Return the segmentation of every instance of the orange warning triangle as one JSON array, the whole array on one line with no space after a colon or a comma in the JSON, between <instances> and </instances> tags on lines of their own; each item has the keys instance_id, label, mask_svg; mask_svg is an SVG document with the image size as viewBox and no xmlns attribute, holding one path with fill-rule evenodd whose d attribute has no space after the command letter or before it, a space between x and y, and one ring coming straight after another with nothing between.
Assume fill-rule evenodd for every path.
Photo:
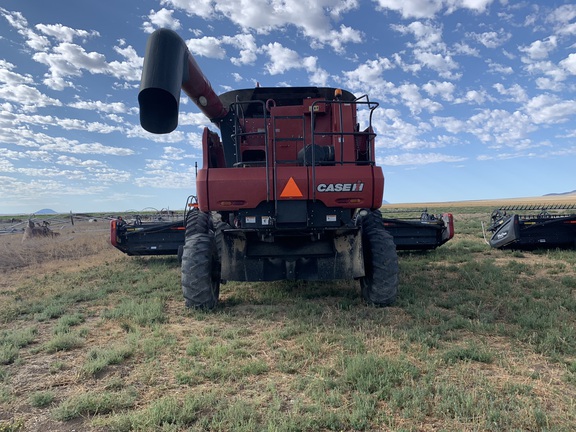
<instances>
[{"instance_id":1,"label":"orange warning triangle","mask_svg":"<svg viewBox=\"0 0 576 432\"><path fill-rule=\"evenodd\" d=\"M281 198L299 198L303 197L303 195L293 178L291 176L287 183L280 195Z\"/></svg>"}]
</instances>

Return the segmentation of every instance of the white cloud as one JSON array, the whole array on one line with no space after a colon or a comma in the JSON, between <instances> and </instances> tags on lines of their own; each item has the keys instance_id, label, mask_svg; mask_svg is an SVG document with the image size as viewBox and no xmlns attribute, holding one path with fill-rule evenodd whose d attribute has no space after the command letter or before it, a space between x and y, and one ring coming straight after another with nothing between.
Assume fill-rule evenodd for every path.
<instances>
[{"instance_id":1,"label":"white cloud","mask_svg":"<svg viewBox=\"0 0 576 432\"><path fill-rule=\"evenodd\" d=\"M576 53L570 53L567 58L563 59L559 64L564 70L568 71L571 75L576 75Z\"/></svg>"},{"instance_id":2,"label":"white cloud","mask_svg":"<svg viewBox=\"0 0 576 432\"><path fill-rule=\"evenodd\" d=\"M494 0L376 0L376 2L382 10L392 10L400 13L402 17L406 19L413 18L434 18L442 9L446 9L446 13L451 13L458 9L467 9L476 13L483 13Z\"/></svg>"},{"instance_id":3,"label":"white cloud","mask_svg":"<svg viewBox=\"0 0 576 432\"><path fill-rule=\"evenodd\" d=\"M238 34L232 37L226 36L222 38L222 43L231 45L240 50L239 57L231 57L230 60L233 64L237 66L253 64L256 61L258 49L255 38L252 34L244 33L246 34Z\"/></svg>"},{"instance_id":4,"label":"white cloud","mask_svg":"<svg viewBox=\"0 0 576 432\"><path fill-rule=\"evenodd\" d=\"M4 83L11 86L19 84L33 84L33 79L30 74L22 75L12 71L16 66L6 60L0 59L0 83Z\"/></svg>"},{"instance_id":5,"label":"white cloud","mask_svg":"<svg viewBox=\"0 0 576 432\"><path fill-rule=\"evenodd\" d=\"M73 140L60 139L49 144L43 144L40 148L44 150L55 151L64 153L81 154L96 154L113 156L129 156L134 154L133 150L126 148L107 146L100 143L80 143Z\"/></svg>"},{"instance_id":6,"label":"white cloud","mask_svg":"<svg viewBox=\"0 0 576 432\"><path fill-rule=\"evenodd\" d=\"M137 114L137 108L129 108L122 102L108 102L100 101L80 100L80 99L76 102L68 104L68 106L79 109L95 111L106 113L126 114L129 113L133 114Z\"/></svg>"},{"instance_id":7,"label":"white cloud","mask_svg":"<svg viewBox=\"0 0 576 432\"><path fill-rule=\"evenodd\" d=\"M466 157L448 155L437 153L405 153L402 154L386 156L378 159L378 163L385 166L395 166L418 165L426 165L436 163L450 163L461 162L467 159Z\"/></svg>"},{"instance_id":8,"label":"white cloud","mask_svg":"<svg viewBox=\"0 0 576 432\"><path fill-rule=\"evenodd\" d=\"M392 10L400 13L402 17L406 19L411 18L432 18L443 8L443 2L440 0L376 0L376 2L381 10Z\"/></svg>"},{"instance_id":9,"label":"white cloud","mask_svg":"<svg viewBox=\"0 0 576 432\"><path fill-rule=\"evenodd\" d=\"M412 114L420 114L424 110L433 113L442 109L442 105L429 99L422 97L417 86L414 84L405 84L398 87L393 93L398 94L406 105L410 110Z\"/></svg>"},{"instance_id":10,"label":"white cloud","mask_svg":"<svg viewBox=\"0 0 576 432\"><path fill-rule=\"evenodd\" d=\"M16 29L19 34L25 37L27 46L37 51L41 51L50 45L48 38L37 34L28 28L28 23L27 21L20 12L12 12L2 8L0 8L0 12L12 27Z\"/></svg>"},{"instance_id":11,"label":"white cloud","mask_svg":"<svg viewBox=\"0 0 576 432\"><path fill-rule=\"evenodd\" d=\"M327 45L337 49L348 43L358 43L362 41L362 33L358 30L342 24L336 29L333 25L333 20L338 19L341 14L358 7L357 1L326 0L310 2L303 2L299 0L285 0L281 2L266 0L205 0L199 1L175 0L163 0L162 3L184 11L191 16L199 16L206 19L215 19L219 17L225 17L245 31L252 30L259 34L267 34L274 30L280 30L290 26L294 26L312 41L311 45L316 48L322 47Z\"/></svg>"},{"instance_id":12,"label":"white cloud","mask_svg":"<svg viewBox=\"0 0 576 432\"><path fill-rule=\"evenodd\" d=\"M75 29L65 26L61 24L39 24L34 27L45 35L50 36L61 42L67 42L71 43L75 38L86 38L101 35L96 31L90 31Z\"/></svg>"},{"instance_id":13,"label":"white cloud","mask_svg":"<svg viewBox=\"0 0 576 432\"><path fill-rule=\"evenodd\" d=\"M568 36L576 34L576 23L572 21L576 20L576 5L572 4L565 4L557 8L546 17L546 22L553 23L555 30L559 35Z\"/></svg>"},{"instance_id":14,"label":"white cloud","mask_svg":"<svg viewBox=\"0 0 576 432\"><path fill-rule=\"evenodd\" d=\"M534 122L538 124L554 124L566 122L576 114L576 100L563 100L556 96L555 95L543 94L530 99L526 106L526 110Z\"/></svg>"},{"instance_id":15,"label":"white cloud","mask_svg":"<svg viewBox=\"0 0 576 432\"><path fill-rule=\"evenodd\" d=\"M391 28L396 31L402 34L412 34L416 40L416 44L409 44L409 46L414 46L420 48L439 48L443 49L446 47L442 41L442 29L430 24L425 24L416 20L408 25L392 25Z\"/></svg>"},{"instance_id":16,"label":"white cloud","mask_svg":"<svg viewBox=\"0 0 576 432\"><path fill-rule=\"evenodd\" d=\"M141 70L143 63L143 58L138 55L135 49L131 46L124 46L124 41L120 40L119 45L114 47L114 51L124 58L124 61L113 61L108 64L107 72L116 78L123 80L135 82L139 83L141 76Z\"/></svg>"},{"instance_id":17,"label":"white cloud","mask_svg":"<svg viewBox=\"0 0 576 432\"><path fill-rule=\"evenodd\" d=\"M163 154L161 157L164 160L172 160L172 161L185 159L186 155L185 151L182 149L171 146L164 147Z\"/></svg>"},{"instance_id":18,"label":"white cloud","mask_svg":"<svg viewBox=\"0 0 576 432\"><path fill-rule=\"evenodd\" d=\"M425 84L421 87L431 96L434 97L438 96L447 101L452 101L454 98L453 94L454 94L456 87L453 83L445 81L443 82L431 81Z\"/></svg>"},{"instance_id":19,"label":"white cloud","mask_svg":"<svg viewBox=\"0 0 576 432\"><path fill-rule=\"evenodd\" d=\"M369 60L364 63L359 65L355 70L345 71L342 73L346 87L350 88L354 90L359 89L364 89L373 95L373 97L382 98L385 94L393 85L385 81L383 77L385 71L394 68L394 64L387 58L377 58L373 60Z\"/></svg>"},{"instance_id":20,"label":"white cloud","mask_svg":"<svg viewBox=\"0 0 576 432\"><path fill-rule=\"evenodd\" d=\"M189 15L194 16L198 16L205 19L211 18L214 14L214 10L213 6L214 0L161 0L161 5L168 5L175 8L186 11Z\"/></svg>"},{"instance_id":21,"label":"white cloud","mask_svg":"<svg viewBox=\"0 0 576 432\"><path fill-rule=\"evenodd\" d=\"M265 64L266 69L270 75L282 74L289 70L303 67L302 66L301 59L297 52L283 46L279 42L274 42L262 47L262 50L269 56L269 62Z\"/></svg>"},{"instance_id":22,"label":"white cloud","mask_svg":"<svg viewBox=\"0 0 576 432\"><path fill-rule=\"evenodd\" d=\"M59 100L48 97L35 88L27 85L19 84L21 85L4 85L0 86L0 98L18 105L23 109L21 110L28 112L35 111L37 108L49 106L61 106L62 104Z\"/></svg>"},{"instance_id":23,"label":"white cloud","mask_svg":"<svg viewBox=\"0 0 576 432\"><path fill-rule=\"evenodd\" d=\"M85 160L70 156L59 156L56 161L56 163L62 165L66 166L83 167L83 168L90 167L92 168L97 167L102 167L106 165L103 162L96 160L91 159Z\"/></svg>"},{"instance_id":24,"label":"white cloud","mask_svg":"<svg viewBox=\"0 0 576 432\"><path fill-rule=\"evenodd\" d=\"M502 83L497 83L493 85L493 86L501 96L508 96L507 100L519 103L527 101L528 97L526 92L524 88L522 88L519 84L515 84L510 87L506 88Z\"/></svg>"},{"instance_id":25,"label":"white cloud","mask_svg":"<svg viewBox=\"0 0 576 432\"><path fill-rule=\"evenodd\" d=\"M84 70L92 74L108 74L121 79L140 80L140 69L143 59L138 57L133 47L114 47L116 52L125 57L127 61L121 62L115 61L108 63L104 55L96 52L86 52L84 48L78 45L69 43L60 43L50 52L38 52L33 55L34 60L47 66L49 70L45 75L44 84L55 90L62 90L67 87L74 87L74 82L67 80L72 77L81 77Z\"/></svg>"},{"instance_id":26,"label":"white cloud","mask_svg":"<svg viewBox=\"0 0 576 432\"><path fill-rule=\"evenodd\" d=\"M92 73L103 73L106 69L106 65L105 56L96 52L88 53L81 46L69 43L61 43L53 49L52 53L44 52L39 52L33 55L33 59L38 62L44 64L49 67L49 72L45 76L44 82L47 86L58 90L62 90L66 87L73 87L72 83L64 79L68 77L78 77L82 75L82 69L87 69Z\"/></svg>"},{"instance_id":27,"label":"white cloud","mask_svg":"<svg viewBox=\"0 0 576 432\"><path fill-rule=\"evenodd\" d=\"M465 103L481 105L485 102L491 98L488 95L485 91L469 90L462 96L454 100L454 103Z\"/></svg>"},{"instance_id":28,"label":"white cloud","mask_svg":"<svg viewBox=\"0 0 576 432\"><path fill-rule=\"evenodd\" d=\"M466 34L483 45L488 48L496 48L502 45L512 38L512 34L508 32L501 28L498 32L494 31L481 33L470 33Z\"/></svg>"},{"instance_id":29,"label":"white cloud","mask_svg":"<svg viewBox=\"0 0 576 432\"><path fill-rule=\"evenodd\" d=\"M450 55L443 55L438 53L416 50L414 53L416 59L420 64L437 72L440 77L447 79L458 79L461 75L452 71L459 68L459 66Z\"/></svg>"},{"instance_id":30,"label":"white cloud","mask_svg":"<svg viewBox=\"0 0 576 432\"><path fill-rule=\"evenodd\" d=\"M226 52L221 46L220 40L214 37L206 37L208 36L197 39L190 39L186 41L186 43L190 51L193 56L205 56L203 57L222 59L226 57Z\"/></svg>"},{"instance_id":31,"label":"white cloud","mask_svg":"<svg viewBox=\"0 0 576 432\"><path fill-rule=\"evenodd\" d=\"M451 117L434 117L430 120L433 126L443 128L449 132L455 134L471 134L475 136L482 142L494 147L505 146L513 147L525 141L530 133L536 130L536 126L532 122L530 116L520 111L516 111L511 113L505 110L497 109L484 109L464 120L458 119Z\"/></svg>"},{"instance_id":32,"label":"white cloud","mask_svg":"<svg viewBox=\"0 0 576 432\"><path fill-rule=\"evenodd\" d=\"M493 61L489 59L485 62L487 62L489 70L492 73L500 75L510 75L514 73L514 69L510 66L505 66L501 64L493 62Z\"/></svg>"},{"instance_id":33,"label":"white cloud","mask_svg":"<svg viewBox=\"0 0 576 432\"><path fill-rule=\"evenodd\" d=\"M148 16L150 22L144 22L143 27L144 31L148 33L152 33L155 29L160 28L169 28L173 30L177 30L181 28L180 21L172 16L174 11L163 8L157 11L151 10Z\"/></svg>"},{"instance_id":34,"label":"white cloud","mask_svg":"<svg viewBox=\"0 0 576 432\"><path fill-rule=\"evenodd\" d=\"M545 76L547 82L554 82L558 84L566 80L568 74L566 69L560 67L556 64L551 61L539 61L537 62L530 62L525 65L525 70L530 73L536 75L541 74ZM527 61L524 57L522 61ZM556 86L557 89L561 87Z\"/></svg>"},{"instance_id":35,"label":"white cloud","mask_svg":"<svg viewBox=\"0 0 576 432\"><path fill-rule=\"evenodd\" d=\"M527 55L530 60L541 60L545 59L549 57L549 53L554 50L557 46L557 37L552 36L544 40L539 40L535 41L528 46L520 46L519 50Z\"/></svg>"}]
</instances>

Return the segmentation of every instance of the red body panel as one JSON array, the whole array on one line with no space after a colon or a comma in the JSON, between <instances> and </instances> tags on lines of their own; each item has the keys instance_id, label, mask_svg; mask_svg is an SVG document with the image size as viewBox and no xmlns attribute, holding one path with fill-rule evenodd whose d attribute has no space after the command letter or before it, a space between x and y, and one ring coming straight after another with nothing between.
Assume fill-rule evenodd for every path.
<instances>
[{"instance_id":1,"label":"red body panel","mask_svg":"<svg viewBox=\"0 0 576 432\"><path fill-rule=\"evenodd\" d=\"M268 168L269 179L267 184L265 167L239 168L211 168L198 170L197 191L200 211L229 211L254 208L263 201L272 200L309 199L315 199L322 202L328 207L359 208L379 208L382 204L382 197L384 185L384 179L381 168L369 165L359 166L343 166L316 167L314 178L312 167L296 166L284 166L276 168L276 180L273 168ZM290 179L294 181L302 196L282 194Z\"/></svg>"}]
</instances>

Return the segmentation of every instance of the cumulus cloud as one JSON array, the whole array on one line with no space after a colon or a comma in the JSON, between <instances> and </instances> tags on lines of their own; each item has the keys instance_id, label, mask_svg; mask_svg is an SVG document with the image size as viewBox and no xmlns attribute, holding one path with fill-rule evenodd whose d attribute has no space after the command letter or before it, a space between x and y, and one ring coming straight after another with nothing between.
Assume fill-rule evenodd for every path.
<instances>
[{"instance_id":1,"label":"cumulus cloud","mask_svg":"<svg viewBox=\"0 0 576 432\"><path fill-rule=\"evenodd\" d=\"M0 98L18 105L22 108L23 111L30 112L36 111L39 108L49 106L60 106L63 104L58 100L47 96L34 87L22 84L17 85L0 85Z\"/></svg>"},{"instance_id":2,"label":"cumulus cloud","mask_svg":"<svg viewBox=\"0 0 576 432\"><path fill-rule=\"evenodd\" d=\"M552 23L557 34L564 36L576 35L576 5L572 4L566 4L560 6L550 13L546 18L546 23Z\"/></svg>"},{"instance_id":3,"label":"cumulus cloud","mask_svg":"<svg viewBox=\"0 0 576 432\"><path fill-rule=\"evenodd\" d=\"M231 57L230 60L233 64L239 66L253 64L257 58L258 49L255 37L251 34L245 33L243 34L238 34L232 37L228 36L223 37L222 43L231 45L240 50L239 53L239 57Z\"/></svg>"},{"instance_id":4,"label":"cumulus cloud","mask_svg":"<svg viewBox=\"0 0 576 432\"><path fill-rule=\"evenodd\" d=\"M5 60L0 59L0 83L6 84L10 86L21 84L33 84L34 82L33 78L30 74L22 75L12 71L17 68L15 65Z\"/></svg>"},{"instance_id":5,"label":"cumulus cloud","mask_svg":"<svg viewBox=\"0 0 576 432\"><path fill-rule=\"evenodd\" d=\"M551 51L557 48L557 39L554 35L544 40L539 40L535 41L528 46L523 46L519 47L520 51L526 54L527 57L531 60L540 60L548 58Z\"/></svg>"},{"instance_id":6,"label":"cumulus cloud","mask_svg":"<svg viewBox=\"0 0 576 432\"><path fill-rule=\"evenodd\" d=\"M192 2L185 0L162 0L162 4L181 10L191 16L197 16L207 19L215 19L219 17L225 17L244 31L248 33L252 30L259 34L267 34L275 30L280 30L292 25L302 32L304 36L310 39L313 47L319 48L325 46L330 46L335 49L340 49L348 43L359 43L363 40L361 31L345 25L335 26L333 22L343 13L358 7L358 1L324 0L320 2L304 2L297 0L287 0L280 2L265 0L205 0Z\"/></svg>"},{"instance_id":7,"label":"cumulus cloud","mask_svg":"<svg viewBox=\"0 0 576 432\"><path fill-rule=\"evenodd\" d=\"M143 22L143 28L145 32L150 33L159 28L169 28L173 30L179 30L181 27L180 21L174 18L173 15L174 11L163 8L157 11L151 10L148 16L149 21Z\"/></svg>"},{"instance_id":8,"label":"cumulus cloud","mask_svg":"<svg viewBox=\"0 0 576 432\"><path fill-rule=\"evenodd\" d=\"M172 161L185 159L184 158L186 157L186 153L183 149L171 146L168 146L163 148L163 155L160 157L165 160L172 160Z\"/></svg>"},{"instance_id":9,"label":"cumulus cloud","mask_svg":"<svg viewBox=\"0 0 576 432\"><path fill-rule=\"evenodd\" d=\"M462 120L451 117L433 117L430 122L436 127L444 128L449 132L455 134L471 134L475 136L482 142L494 146L508 146L513 147L524 141L530 133L536 130L536 126L532 123L530 116L520 111L509 112L501 109L483 109L478 112L467 119Z\"/></svg>"},{"instance_id":10,"label":"cumulus cloud","mask_svg":"<svg viewBox=\"0 0 576 432\"><path fill-rule=\"evenodd\" d=\"M444 82L431 81L423 85L423 90L425 90L430 96L434 97L438 96L446 101L452 101L454 98L454 94L456 87L452 82L442 81Z\"/></svg>"},{"instance_id":11,"label":"cumulus cloud","mask_svg":"<svg viewBox=\"0 0 576 432\"><path fill-rule=\"evenodd\" d=\"M97 101L83 100L79 100L76 102L68 104L68 106L78 109L94 111L106 113L126 114L129 113L136 114L137 110L134 108L129 108L122 102L111 102Z\"/></svg>"},{"instance_id":12,"label":"cumulus cloud","mask_svg":"<svg viewBox=\"0 0 576 432\"><path fill-rule=\"evenodd\" d=\"M365 63L359 65L356 69L343 72L344 82L346 86L354 90L363 88L378 97L383 97L386 93L393 85L384 79L384 75L385 71L392 69L396 66L388 59L379 57L375 59L366 61Z\"/></svg>"},{"instance_id":13,"label":"cumulus cloud","mask_svg":"<svg viewBox=\"0 0 576 432\"><path fill-rule=\"evenodd\" d=\"M492 86L497 90L500 95L505 96L507 100L512 101L517 103L521 103L527 101L528 97L525 89L518 84L515 84L510 87L506 88L502 83L497 83Z\"/></svg>"},{"instance_id":14,"label":"cumulus cloud","mask_svg":"<svg viewBox=\"0 0 576 432\"><path fill-rule=\"evenodd\" d=\"M211 58L223 59L226 55L226 51L221 47L221 42L218 38L212 37L203 37L196 39L190 39L186 41L186 43L190 51L193 56L201 56Z\"/></svg>"},{"instance_id":15,"label":"cumulus cloud","mask_svg":"<svg viewBox=\"0 0 576 432\"><path fill-rule=\"evenodd\" d=\"M421 165L425 165L439 163L452 163L465 161L468 158L460 156L454 156L437 153L404 153L401 154L385 156L378 159L378 163L384 166L398 166Z\"/></svg>"},{"instance_id":16,"label":"cumulus cloud","mask_svg":"<svg viewBox=\"0 0 576 432\"><path fill-rule=\"evenodd\" d=\"M567 58L563 59L559 64L562 68L568 72L573 75L576 75L576 53L570 53Z\"/></svg>"},{"instance_id":17,"label":"cumulus cloud","mask_svg":"<svg viewBox=\"0 0 576 432\"><path fill-rule=\"evenodd\" d=\"M418 87L414 84L403 84L392 92L400 96L412 114L420 114L424 110L433 113L442 109L442 105L427 98L423 98L420 93Z\"/></svg>"},{"instance_id":18,"label":"cumulus cloud","mask_svg":"<svg viewBox=\"0 0 576 432\"><path fill-rule=\"evenodd\" d=\"M75 38L79 38L84 39L90 37L101 36L98 32L93 30L91 31L70 28L61 24L39 24L35 26L37 30L47 36L53 37L60 42L66 42L71 43Z\"/></svg>"},{"instance_id":19,"label":"cumulus cloud","mask_svg":"<svg viewBox=\"0 0 576 432\"><path fill-rule=\"evenodd\" d=\"M453 79L457 79L462 75L454 71L460 67L449 54L445 55L438 53L417 50L413 53L415 58L421 65L437 72L441 78Z\"/></svg>"},{"instance_id":20,"label":"cumulus cloud","mask_svg":"<svg viewBox=\"0 0 576 432\"><path fill-rule=\"evenodd\" d=\"M483 45L488 48L496 48L506 43L512 37L511 33L504 30L505 29L501 29L497 32L493 31L481 33L468 33L467 36L470 37Z\"/></svg>"},{"instance_id":21,"label":"cumulus cloud","mask_svg":"<svg viewBox=\"0 0 576 432\"><path fill-rule=\"evenodd\" d=\"M410 44L408 45L420 48L439 48L443 49L446 47L442 41L442 31L440 27L430 24L416 21L406 25L391 25L392 29L402 34L408 34L413 35L416 40L415 44Z\"/></svg>"},{"instance_id":22,"label":"cumulus cloud","mask_svg":"<svg viewBox=\"0 0 576 432\"><path fill-rule=\"evenodd\" d=\"M34 29L30 28L26 19L18 12L10 12L0 7L0 12L13 28L26 39L26 44L35 51L31 58L37 62L47 66L48 70L44 75L43 83L51 89L60 90L75 86L74 79L81 77L84 71L93 74L111 75L119 79L130 81L139 79L139 70L143 61L131 46L126 46L125 41L120 40L114 50L118 54L125 60L107 62L105 55L94 51L88 52L80 45L74 43L74 39L82 39L100 37L98 31L75 29L59 24L37 24ZM4 78L8 77L6 71L10 66L5 62L0 67L4 71Z\"/></svg>"},{"instance_id":23,"label":"cumulus cloud","mask_svg":"<svg viewBox=\"0 0 576 432\"><path fill-rule=\"evenodd\" d=\"M483 13L494 0L375 0L381 10L391 10L399 13L404 19L415 18L433 18L444 9L447 13L451 13L458 9L465 9L477 13Z\"/></svg>"},{"instance_id":24,"label":"cumulus cloud","mask_svg":"<svg viewBox=\"0 0 576 432\"><path fill-rule=\"evenodd\" d=\"M83 160L75 157L62 155L57 158L56 163L62 165L66 166L81 167L92 167L90 168L98 167L102 167L106 165L102 162L94 159L89 159Z\"/></svg>"},{"instance_id":25,"label":"cumulus cloud","mask_svg":"<svg viewBox=\"0 0 576 432\"><path fill-rule=\"evenodd\" d=\"M269 59L265 66L267 72L271 75L276 75L283 74L292 69L303 69L309 72L311 82L318 85L325 85L329 75L322 69L317 66L317 58L312 56L302 58L296 51L285 47L277 41L264 46L261 49Z\"/></svg>"},{"instance_id":26,"label":"cumulus cloud","mask_svg":"<svg viewBox=\"0 0 576 432\"><path fill-rule=\"evenodd\" d=\"M566 122L573 116L576 115L576 100L563 100L555 95L543 94L530 99L526 105L526 111L533 121L538 124L554 124Z\"/></svg>"},{"instance_id":27,"label":"cumulus cloud","mask_svg":"<svg viewBox=\"0 0 576 432\"><path fill-rule=\"evenodd\" d=\"M71 78L82 76L84 70L92 74L107 74L123 79L132 80L139 79L139 69L143 60L137 56L132 47L115 47L116 52L125 57L128 61L122 62L115 61L108 63L104 55L97 52L88 52L82 47L78 45L69 43L61 43L53 48L50 52L38 52L33 55L34 60L47 66L49 71L45 75L44 84L53 89L58 90L62 90L67 87L74 87Z\"/></svg>"}]
</instances>

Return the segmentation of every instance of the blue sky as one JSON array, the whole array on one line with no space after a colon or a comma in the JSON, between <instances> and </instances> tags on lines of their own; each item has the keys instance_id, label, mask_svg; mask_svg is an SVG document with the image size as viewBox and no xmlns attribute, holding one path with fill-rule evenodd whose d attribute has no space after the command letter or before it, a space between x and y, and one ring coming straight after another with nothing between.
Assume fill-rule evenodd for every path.
<instances>
[{"instance_id":1,"label":"blue sky","mask_svg":"<svg viewBox=\"0 0 576 432\"><path fill-rule=\"evenodd\" d=\"M320 86L341 87L381 103L374 117L377 139L377 158L386 175L385 200L392 203L434 202L525 197L576 190L576 5L572 1L442 0L207 0L71 1L0 1L0 214L31 213L46 207L61 212L81 212L141 210L148 207L182 210L188 195L195 193L194 162L200 163L201 130L209 123L183 93L178 130L168 135L152 135L139 126L137 97L146 39L158 27L174 28L183 38L217 93L256 86Z\"/></svg>"}]
</instances>

